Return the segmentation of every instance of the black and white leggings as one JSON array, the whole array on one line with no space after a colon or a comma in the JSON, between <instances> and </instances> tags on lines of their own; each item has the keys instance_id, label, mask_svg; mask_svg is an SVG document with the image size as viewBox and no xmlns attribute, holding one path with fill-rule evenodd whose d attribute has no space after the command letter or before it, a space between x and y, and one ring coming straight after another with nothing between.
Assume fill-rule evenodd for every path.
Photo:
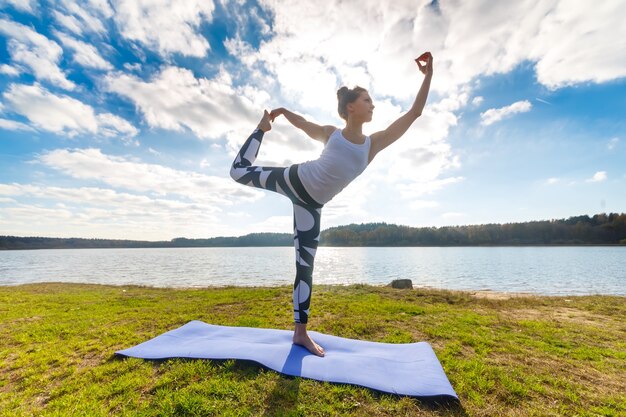
<instances>
[{"instance_id":1,"label":"black and white leggings","mask_svg":"<svg viewBox=\"0 0 626 417\"><path fill-rule=\"evenodd\" d=\"M231 177L239 183L276 192L288 197L293 202L294 222L294 241L296 260L296 276L293 289L294 319L296 323L307 323L309 314L312 285L312 276L314 264L314 259L318 245L320 232L321 204L317 203L306 191L297 174L298 164L287 167L264 167L252 165L257 157L264 133L261 129L256 129L246 141L240 150L233 163L230 172Z\"/></svg>"}]
</instances>

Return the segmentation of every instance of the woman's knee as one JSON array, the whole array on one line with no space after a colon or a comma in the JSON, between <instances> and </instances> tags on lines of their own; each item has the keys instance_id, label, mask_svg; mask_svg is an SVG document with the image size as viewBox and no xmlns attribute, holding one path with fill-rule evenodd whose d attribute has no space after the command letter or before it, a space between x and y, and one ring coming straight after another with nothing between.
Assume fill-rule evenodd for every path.
<instances>
[{"instance_id":1,"label":"woman's knee","mask_svg":"<svg viewBox=\"0 0 626 417\"><path fill-rule=\"evenodd\" d=\"M231 166L230 171L230 175L232 179L238 182L239 182L239 180L247 171L245 167L240 166L240 164L238 164L236 160L235 160Z\"/></svg>"},{"instance_id":2,"label":"woman's knee","mask_svg":"<svg viewBox=\"0 0 626 417\"><path fill-rule=\"evenodd\" d=\"M240 176L234 163L231 165L230 172L230 176L233 180L237 181L237 180Z\"/></svg>"}]
</instances>

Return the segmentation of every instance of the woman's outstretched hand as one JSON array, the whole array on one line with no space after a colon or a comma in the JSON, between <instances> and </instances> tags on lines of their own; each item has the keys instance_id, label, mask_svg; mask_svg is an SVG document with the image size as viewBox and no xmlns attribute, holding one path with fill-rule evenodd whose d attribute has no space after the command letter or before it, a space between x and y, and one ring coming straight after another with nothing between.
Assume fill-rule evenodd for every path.
<instances>
[{"instance_id":1,"label":"woman's outstretched hand","mask_svg":"<svg viewBox=\"0 0 626 417\"><path fill-rule=\"evenodd\" d=\"M431 53L429 52L425 52L416 59L415 60L418 66L420 71L425 75L432 74L433 70L433 57ZM422 64L423 61L426 64Z\"/></svg>"},{"instance_id":2,"label":"woman's outstretched hand","mask_svg":"<svg viewBox=\"0 0 626 417\"><path fill-rule=\"evenodd\" d=\"M285 109L281 107L272 110L269 115L271 122L273 123L275 118L280 115L283 115L285 111Z\"/></svg>"}]
</instances>

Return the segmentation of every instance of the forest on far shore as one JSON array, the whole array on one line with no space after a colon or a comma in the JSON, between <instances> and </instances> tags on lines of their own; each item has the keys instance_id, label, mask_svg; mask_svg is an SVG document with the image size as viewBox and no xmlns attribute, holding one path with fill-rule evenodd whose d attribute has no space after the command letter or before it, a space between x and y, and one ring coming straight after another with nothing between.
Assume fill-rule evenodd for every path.
<instances>
[{"instance_id":1,"label":"forest on far shore","mask_svg":"<svg viewBox=\"0 0 626 417\"><path fill-rule=\"evenodd\" d=\"M497 224L439 227L413 227L382 223L353 224L329 228L321 232L321 246L497 246L520 245L626 245L626 213L601 214L576 216L566 219ZM201 239L176 238L169 241L148 241L126 240L69 238L0 236L0 250L31 249L90 248L143 248L166 247L235 247L258 246L293 246L293 236L289 233L255 233L237 237L218 237Z\"/></svg>"}]
</instances>

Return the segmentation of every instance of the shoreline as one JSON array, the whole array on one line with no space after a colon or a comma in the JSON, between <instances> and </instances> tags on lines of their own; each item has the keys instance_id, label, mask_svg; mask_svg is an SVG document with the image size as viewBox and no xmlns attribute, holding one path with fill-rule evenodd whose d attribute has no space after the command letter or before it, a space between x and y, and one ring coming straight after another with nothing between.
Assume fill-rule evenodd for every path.
<instances>
[{"instance_id":1,"label":"shoreline","mask_svg":"<svg viewBox=\"0 0 626 417\"><path fill-rule=\"evenodd\" d=\"M49 281L47 282L34 282L14 284L0 284L0 290L4 288L24 288L37 286L66 287L78 286L129 289L142 289L160 291L194 291L230 289L246 290L277 289L283 289L292 285L290 284L263 286L219 285L170 287L133 284L107 284L99 283L77 282ZM475 298L491 300L507 300L517 298L559 298L592 297L596 296L626 298L626 294L591 293L587 294L547 294L519 291L506 291L487 289L455 289L426 286L413 286L413 289L392 289L401 293L406 291L425 292L438 292L464 294ZM314 285L319 288L333 287L340 288L354 287L359 288L365 287L376 288L391 288L391 283L385 284L352 283L346 284L321 284Z\"/></svg>"},{"instance_id":2,"label":"shoreline","mask_svg":"<svg viewBox=\"0 0 626 417\"><path fill-rule=\"evenodd\" d=\"M320 244L319 248L325 247L334 248L495 248L538 247L626 247L626 243L621 243L554 243L500 244L448 245L342 245ZM64 250L89 249L93 250L108 249L214 249L237 248L293 248L293 245L256 245L194 246L147 246L104 246L60 247L50 247L0 248L0 252L21 251L56 250Z\"/></svg>"}]
</instances>

